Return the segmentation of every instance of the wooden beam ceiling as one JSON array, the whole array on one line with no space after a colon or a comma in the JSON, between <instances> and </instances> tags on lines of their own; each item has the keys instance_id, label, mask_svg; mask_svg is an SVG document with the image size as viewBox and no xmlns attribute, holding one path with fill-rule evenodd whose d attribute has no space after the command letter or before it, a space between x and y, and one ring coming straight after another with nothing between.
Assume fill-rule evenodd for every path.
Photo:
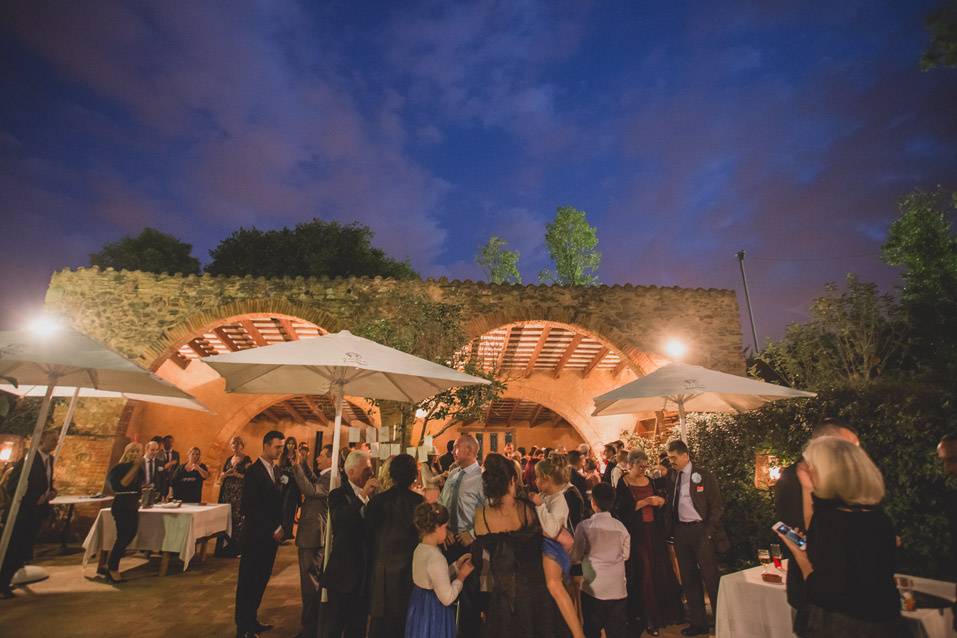
<instances>
[{"instance_id":1,"label":"wooden beam ceiling","mask_svg":"<svg viewBox=\"0 0 957 638\"><path fill-rule=\"evenodd\" d=\"M292 323L288 318L280 317L278 320L281 328L285 335L285 341L291 341L298 340L299 336L296 332Z\"/></svg>"},{"instance_id":2,"label":"wooden beam ceiling","mask_svg":"<svg viewBox=\"0 0 957 638\"><path fill-rule=\"evenodd\" d=\"M529 427L532 428L536 426L536 422L543 408L542 404L538 404L534 411L532 416L529 422Z\"/></svg>"},{"instance_id":3,"label":"wooden beam ceiling","mask_svg":"<svg viewBox=\"0 0 957 638\"><path fill-rule=\"evenodd\" d=\"M222 325L213 329L213 331L224 345L231 351L236 351L240 349L233 340L229 333L225 329Z\"/></svg>"},{"instance_id":4,"label":"wooden beam ceiling","mask_svg":"<svg viewBox=\"0 0 957 638\"><path fill-rule=\"evenodd\" d=\"M260 332L251 319L244 319L239 322L252 339L256 345L260 347L268 345L267 341Z\"/></svg>"},{"instance_id":5,"label":"wooden beam ceiling","mask_svg":"<svg viewBox=\"0 0 957 638\"><path fill-rule=\"evenodd\" d=\"M548 339L551 328L551 324L546 324L543 328L541 334L531 355L526 369L525 376L530 376L534 371L535 365Z\"/></svg>"},{"instance_id":6,"label":"wooden beam ceiling","mask_svg":"<svg viewBox=\"0 0 957 638\"><path fill-rule=\"evenodd\" d=\"M556 366L554 373L556 379L560 377L561 372L576 350L584 337L580 334L576 332Z\"/></svg>"},{"instance_id":7,"label":"wooden beam ceiling","mask_svg":"<svg viewBox=\"0 0 957 638\"><path fill-rule=\"evenodd\" d=\"M510 325L506 330L501 350L499 354L495 369L496 373L500 373L505 360L514 325Z\"/></svg>"},{"instance_id":8,"label":"wooden beam ceiling","mask_svg":"<svg viewBox=\"0 0 957 638\"><path fill-rule=\"evenodd\" d=\"M596 354L595 356L585 369L583 371L582 376L587 377L595 368L607 354L609 351L608 347L603 346Z\"/></svg>"}]
</instances>

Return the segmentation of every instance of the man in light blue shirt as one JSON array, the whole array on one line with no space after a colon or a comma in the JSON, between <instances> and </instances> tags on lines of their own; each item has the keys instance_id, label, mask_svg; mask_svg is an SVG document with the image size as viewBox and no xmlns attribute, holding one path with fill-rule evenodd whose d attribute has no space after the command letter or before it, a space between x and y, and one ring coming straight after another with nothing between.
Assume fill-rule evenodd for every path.
<instances>
[{"instance_id":1,"label":"man in light blue shirt","mask_svg":"<svg viewBox=\"0 0 957 638\"><path fill-rule=\"evenodd\" d=\"M463 433L455 442L453 450L456 468L451 471L439 498L439 502L449 510L448 534L446 539L447 557L451 562L469 552L474 539L474 520L476 509L485 504L482 471L477 461L478 443L474 437ZM460 599L460 610L459 635L468 638L479 635L481 627L481 611L478 573L474 572L465 580Z\"/></svg>"}]
</instances>

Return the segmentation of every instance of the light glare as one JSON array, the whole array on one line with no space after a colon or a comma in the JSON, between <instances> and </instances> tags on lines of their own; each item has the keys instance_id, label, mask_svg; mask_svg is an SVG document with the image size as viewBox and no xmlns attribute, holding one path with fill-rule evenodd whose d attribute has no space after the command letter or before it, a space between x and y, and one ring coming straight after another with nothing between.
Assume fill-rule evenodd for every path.
<instances>
[{"instance_id":1,"label":"light glare","mask_svg":"<svg viewBox=\"0 0 957 638\"><path fill-rule=\"evenodd\" d=\"M61 327L58 321L49 316L39 316L29 323L29 330L39 337L43 338L47 338L55 334L60 331Z\"/></svg>"},{"instance_id":2,"label":"light glare","mask_svg":"<svg viewBox=\"0 0 957 638\"><path fill-rule=\"evenodd\" d=\"M665 351L670 358L674 360L679 360L687 353L687 346L681 341L677 339L670 339L665 346Z\"/></svg>"}]
</instances>

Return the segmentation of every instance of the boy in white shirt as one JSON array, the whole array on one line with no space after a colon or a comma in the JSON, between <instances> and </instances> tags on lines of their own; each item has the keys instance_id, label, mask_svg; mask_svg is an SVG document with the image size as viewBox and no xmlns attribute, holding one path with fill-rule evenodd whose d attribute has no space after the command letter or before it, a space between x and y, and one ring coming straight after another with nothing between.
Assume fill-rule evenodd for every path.
<instances>
[{"instance_id":1,"label":"boy in white shirt","mask_svg":"<svg viewBox=\"0 0 957 638\"><path fill-rule=\"evenodd\" d=\"M625 638L627 630L627 597L625 563L630 555L630 535L623 524L610 515L615 499L615 488L605 483L600 483L592 489L591 500L595 515L580 522L575 531L575 539L572 555L572 562L582 562L583 579L581 595L585 634L587 638L599 638L603 628L607 638Z\"/></svg>"}]
</instances>

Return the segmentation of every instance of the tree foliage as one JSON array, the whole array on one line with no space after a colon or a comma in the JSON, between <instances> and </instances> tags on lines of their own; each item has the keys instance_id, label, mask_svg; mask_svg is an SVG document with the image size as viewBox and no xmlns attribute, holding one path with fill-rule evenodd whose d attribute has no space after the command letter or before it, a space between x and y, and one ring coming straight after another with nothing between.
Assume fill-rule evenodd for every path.
<instances>
[{"instance_id":1,"label":"tree foliage","mask_svg":"<svg viewBox=\"0 0 957 638\"><path fill-rule=\"evenodd\" d=\"M886 262L902 268L903 288L901 292L901 302L909 323L912 336L912 363L923 375L940 380L957 378L957 239L947 218L957 207L957 193L949 195L939 189L932 192L915 191L899 201L900 216L891 226L882 251Z\"/></svg>"},{"instance_id":2,"label":"tree foliage","mask_svg":"<svg viewBox=\"0 0 957 638\"><path fill-rule=\"evenodd\" d=\"M343 225L338 222L315 219L297 225L293 228L264 231L253 228L241 228L219 243L210 253L212 260L206 269L210 274L239 276L286 277L296 276L313 277L367 277L380 276L401 279L410 279L419 277L407 261L398 261L386 255L384 251L372 245L373 231L367 226L357 223Z\"/></svg>"},{"instance_id":3,"label":"tree foliage","mask_svg":"<svg viewBox=\"0 0 957 638\"><path fill-rule=\"evenodd\" d=\"M454 388L438 394L416 405L391 402L376 402L399 412L403 446L410 444L416 413L424 414L423 436L428 433L429 423L447 421L446 426L440 431L430 433L436 436L456 422L473 420L481 416L488 405L502 394L507 386L494 378L494 373L479 368L465 346L469 342L463 328L464 318L461 306L434 300L421 293L397 291L388 314L374 317L357 318L356 333L380 343L440 364L460 369L467 373L488 379L491 384Z\"/></svg>"},{"instance_id":4,"label":"tree foliage","mask_svg":"<svg viewBox=\"0 0 957 638\"><path fill-rule=\"evenodd\" d=\"M949 562L946 554L948 531L944 510L946 481L935 451L936 441L945 433L957 431L954 393L944 387L882 379L863 388L843 387L824 390L814 399L774 402L759 410L736 415L690 414L689 443L696 460L716 474L725 503L724 524L733 545L728 559L734 569L753 563L756 549L774 542L769 529L775 520L772 494L754 487L755 452L774 453L783 464L799 459L814 424L824 417L840 417L854 424L861 433L861 444L882 471L887 489L883 505L903 543L897 557L897 571L929 577L941 577Z\"/></svg>"},{"instance_id":5,"label":"tree foliage","mask_svg":"<svg viewBox=\"0 0 957 638\"><path fill-rule=\"evenodd\" d=\"M926 71L938 67L957 67L957 1L951 0L944 5L934 10L925 20L926 27L930 34L930 41L920 60L922 70Z\"/></svg>"},{"instance_id":6,"label":"tree foliage","mask_svg":"<svg viewBox=\"0 0 957 638\"><path fill-rule=\"evenodd\" d=\"M111 267L115 269L135 270L160 274L167 273L198 274L200 266L198 259L191 255L192 245L181 241L174 237L152 228L147 227L136 237L126 236L115 242L107 243L97 252L90 255L90 265L102 268Z\"/></svg>"},{"instance_id":7,"label":"tree foliage","mask_svg":"<svg viewBox=\"0 0 957 638\"><path fill-rule=\"evenodd\" d=\"M847 384L858 385L870 383L881 376L888 367L899 363L904 354L906 330L899 305L891 295L881 294L875 284L862 282L854 275L848 275L844 292L833 283L827 285L825 294L812 302L810 319L807 323L790 325L781 341L770 342L764 350L756 355L752 369L757 375L772 381L782 381L787 385L815 390Z\"/></svg>"},{"instance_id":8,"label":"tree foliage","mask_svg":"<svg viewBox=\"0 0 957 638\"><path fill-rule=\"evenodd\" d=\"M482 268L490 282L496 284L508 283L513 284L522 284L522 279L518 267L519 251L511 251L506 249L507 241L496 236L492 236L486 243L481 246L476 257L476 263Z\"/></svg>"},{"instance_id":9,"label":"tree foliage","mask_svg":"<svg viewBox=\"0 0 957 638\"><path fill-rule=\"evenodd\" d=\"M557 283L563 285L593 285L599 283L597 273L601 260L601 254L597 249L598 241L596 228L588 224L586 212L567 206L557 208L555 219L547 225L545 238L555 271L543 270L539 275L540 282L549 283Z\"/></svg>"}]
</instances>

